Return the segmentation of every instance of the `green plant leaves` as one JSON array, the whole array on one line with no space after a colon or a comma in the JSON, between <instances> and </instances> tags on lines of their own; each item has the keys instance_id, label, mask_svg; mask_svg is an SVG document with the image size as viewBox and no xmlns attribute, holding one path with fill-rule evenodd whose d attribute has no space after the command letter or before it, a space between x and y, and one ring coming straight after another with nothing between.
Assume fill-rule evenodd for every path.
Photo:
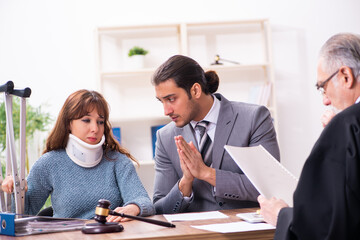
<instances>
[{"instance_id":1,"label":"green plant leaves","mask_svg":"<svg viewBox=\"0 0 360 240\"><path fill-rule=\"evenodd\" d=\"M26 137L27 139L31 138L36 130L43 131L49 130L47 128L53 120L49 113L45 113L41 110L41 106L36 108L31 106L32 105L27 104L26 109ZM1 102L0 105L0 151L4 150L6 146L6 121L5 102ZM19 138L20 118L20 98L13 98L13 118L14 134L15 140Z\"/></svg>"},{"instance_id":2,"label":"green plant leaves","mask_svg":"<svg viewBox=\"0 0 360 240\"><path fill-rule=\"evenodd\" d=\"M140 47L136 46L135 46L129 50L128 56L130 57L136 55L145 55L149 52L148 51Z\"/></svg>"}]
</instances>

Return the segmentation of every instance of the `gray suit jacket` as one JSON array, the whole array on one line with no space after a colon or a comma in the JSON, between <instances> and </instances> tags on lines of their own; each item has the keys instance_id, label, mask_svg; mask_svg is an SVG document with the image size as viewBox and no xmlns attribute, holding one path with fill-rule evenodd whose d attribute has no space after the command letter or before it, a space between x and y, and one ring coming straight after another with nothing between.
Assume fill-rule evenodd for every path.
<instances>
[{"instance_id":1,"label":"gray suit jacket","mask_svg":"<svg viewBox=\"0 0 360 240\"><path fill-rule=\"evenodd\" d=\"M280 160L280 154L275 131L270 114L266 107L238 102L231 102L219 94L214 94L221 102L220 111L216 128L212 156L212 167L216 169L216 188L214 188L207 182L195 179L193 183L193 202L185 201L178 187L178 183L182 176L182 172L176 147L173 136L182 135L187 142L191 141L196 143L190 124L188 124L182 128L177 128L173 122L168 124L157 132L157 138L155 154L155 177L154 194L153 199L157 214L216 210L242 208L249 207L258 207L257 198L259 193L224 149L225 145L239 146L244 147L248 146L263 145L276 159Z\"/></svg>"}]
</instances>

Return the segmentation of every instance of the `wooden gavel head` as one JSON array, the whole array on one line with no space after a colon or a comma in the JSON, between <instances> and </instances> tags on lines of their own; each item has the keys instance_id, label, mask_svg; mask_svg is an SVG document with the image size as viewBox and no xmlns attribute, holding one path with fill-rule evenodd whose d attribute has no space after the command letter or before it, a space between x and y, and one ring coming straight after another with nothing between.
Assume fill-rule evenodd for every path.
<instances>
[{"instance_id":1,"label":"wooden gavel head","mask_svg":"<svg viewBox=\"0 0 360 240\"><path fill-rule=\"evenodd\" d=\"M100 199L96 207L94 220L98 222L96 223L92 223L84 224L86 225L82 228L82 232L86 234L106 233L119 232L123 231L124 227L121 224L113 222L107 222L106 218L112 210L109 209L111 202L105 199Z\"/></svg>"},{"instance_id":2,"label":"wooden gavel head","mask_svg":"<svg viewBox=\"0 0 360 240\"><path fill-rule=\"evenodd\" d=\"M102 223L106 223L106 219L109 214L110 208L109 210L110 203L111 205L110 201L109 201L105 199L100 199L96 207L95 214L95 221Z\"/></svg>"}]
</instances>

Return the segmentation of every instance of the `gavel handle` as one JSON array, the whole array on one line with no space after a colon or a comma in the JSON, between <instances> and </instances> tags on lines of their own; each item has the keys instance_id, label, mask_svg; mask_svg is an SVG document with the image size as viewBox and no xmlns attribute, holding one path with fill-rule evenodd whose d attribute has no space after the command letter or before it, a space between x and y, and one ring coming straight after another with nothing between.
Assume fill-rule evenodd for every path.
<instances>
[{"instance_id":1,"label":"gavel handle","mask_svg":"<svg viewBox=\"0 0 360 240\"><path fill-rule=\"evenodd\" d=\"M112 215L124 217L137 220L146 222L162 226L169 227L173 228L176 227L175 225L169 222L163 221L152 219L150 219L138 216L128 215L123 213L119 213L112 210L110 210L109 213L109 215Z\"/></svg>"}]
</instances>

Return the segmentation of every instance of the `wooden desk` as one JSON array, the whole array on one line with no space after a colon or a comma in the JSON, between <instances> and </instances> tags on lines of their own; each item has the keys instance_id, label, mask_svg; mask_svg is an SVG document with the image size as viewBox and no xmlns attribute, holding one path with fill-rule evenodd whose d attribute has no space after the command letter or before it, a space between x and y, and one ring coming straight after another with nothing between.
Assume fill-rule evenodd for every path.
<instances>
[{"instance_id":1,"label":"wooden desk","mask_svg":"<svg viewBox=\"0 0 360 240\"><path fill-rule=\"evenodd\" d=\"M231 233L224 233L211 232L194 228L190 225L201 225L217 223L237 222L242 220L235 216L237 213L244 212L257 211L254 207L251 209L247 209L225 210L220 212L222 212L230 217L226 219L214 219L197 221L175 222L176 228L169 228L143 222L134 220L132 221L121 223L124 227L124 231L122 232L105 234L84 234L80 231L73 231L45 234L33 235L21 237L12 237L0 235L0 240L12 240L16 239L27 240L31 239L42 240L88 240L119 239L129 239L133 240L138 239L142 239L151 240L160 239L164 240L169 239L181 240L186 239L205 239L203 240L216 239L273 239L274 234L274 230L267 230L243 232ZM151 216L150 218L161 220L166 220L162 215Z\"/></svg>"}]
</instances>

